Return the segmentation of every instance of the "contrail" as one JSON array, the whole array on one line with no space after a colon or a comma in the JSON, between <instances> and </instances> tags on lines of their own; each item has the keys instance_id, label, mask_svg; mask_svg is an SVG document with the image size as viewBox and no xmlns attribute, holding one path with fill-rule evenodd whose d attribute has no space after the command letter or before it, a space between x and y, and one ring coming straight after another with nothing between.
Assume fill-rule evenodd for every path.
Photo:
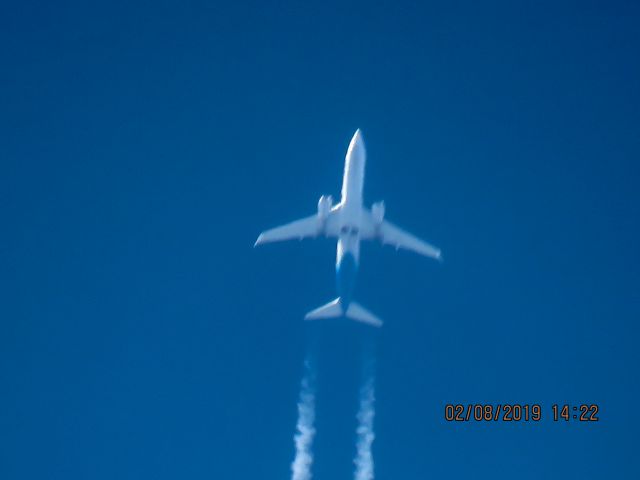
<instances>
[{"instance_id":1,"label":"contrail","mask_svg":"<svg viewBox=\"0 0 640 480\"><path fill-rule=\"evenodd\" d=\"M312 478L311 471L311 466L313 462L313 455L311 449L313 438L315 434L314 422L315 420L315 378L313 364L310 358L306 358L304 365L304 374L301 383L300 395L298 405L298 419L294 439L296 452L294 460L291 465L292 475L292 480L309 480Z\"/></svg>"},{"instance_id":2,"label":"contrail","mask_svg":"<svg viewBox=\"0 0 640 480\"><path fill-rule=\"evenodd\" d=\"M360 399L359 410L357 414L358 426L356 431L357 435L356 446L357 450L354 462L356 466L355 473L355 480L372 480L374 477L374 464L371 447L375 437L373 429L375 411L374 407L375 397L375 392L374 387L375 383L374 366L373 361L368 359L365 365L365 373L364 382L360 390Z\"/></svg>"}]
</instances>

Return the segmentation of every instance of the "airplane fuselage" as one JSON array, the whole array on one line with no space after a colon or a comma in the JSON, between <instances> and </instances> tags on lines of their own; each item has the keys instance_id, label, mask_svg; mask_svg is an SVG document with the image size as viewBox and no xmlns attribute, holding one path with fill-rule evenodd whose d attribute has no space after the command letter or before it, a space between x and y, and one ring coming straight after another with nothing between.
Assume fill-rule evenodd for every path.
<instances>
[{"instance_id":1,"label":"airplane fuselage","mask_svg":"<svg viewBox=\"0 0 640 480\"><path fill-rule=\"evenodd\" d=\"M351 140L345 159L345 164L341 194L340 213L340 231L337 243L336 268L337 291L343 311L347 310L352 297L359 262L361 217L363 209L363 191L366 156L366 151L359 129Z\"/></svg>"}]
</instances>

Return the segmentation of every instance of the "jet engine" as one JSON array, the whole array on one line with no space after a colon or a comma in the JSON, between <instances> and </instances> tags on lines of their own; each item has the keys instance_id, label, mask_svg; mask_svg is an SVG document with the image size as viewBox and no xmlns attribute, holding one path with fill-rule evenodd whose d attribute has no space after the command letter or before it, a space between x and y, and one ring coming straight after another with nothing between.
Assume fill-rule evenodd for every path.
<instances>
[{"instance_id":1,"label":"jet engine","mask_svg":"<svg viewBox=\"0 0 640 480\"><path fill-rule=\"evenodd\" d=\"M324 195L319 198L318 204L318 217L321 222L324 222L327 218L332 208L333 204L333 200L331 195Z\"/></svg>"},{"instance_id":2,"label":"jet engine","mask_svg":"<svg viewBox=\"0 0 640 480\"><path fill-rule=\"evenodd\" d=\"M383 221L385 212L385 205L383 201L372 204L371 211L373 220L376 226L381 225Z\"/></svg>"}]
</instances>

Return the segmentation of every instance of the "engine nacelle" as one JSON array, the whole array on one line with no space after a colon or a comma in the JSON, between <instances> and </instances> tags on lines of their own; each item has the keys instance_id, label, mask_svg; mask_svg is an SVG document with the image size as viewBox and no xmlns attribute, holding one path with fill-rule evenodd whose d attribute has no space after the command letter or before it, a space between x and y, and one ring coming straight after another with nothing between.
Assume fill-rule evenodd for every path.
<instances>
[{"instance_id":1,"label":"engine nacelle","mask_svg":"<svg viewBox=\"0 0 640 480\"><path fill-rule=\"evenodd\" d=\"M385 205L383 201L372 204L371 210L372 216L374 223L378 226L383 222L385 211Z\"/></svg>"},{"instance_id":2,"label":"engine nacelle","mask_svg":"<svg viewBox=\"0 0 640 480\"><path fill-rule=\"evenodd\" d=\"M333 199L331 195L324 195L319 198L318 204L318 217L321 222L324 222L328 216L332 208L333 204Z\"/></svg>"}]
</instances>

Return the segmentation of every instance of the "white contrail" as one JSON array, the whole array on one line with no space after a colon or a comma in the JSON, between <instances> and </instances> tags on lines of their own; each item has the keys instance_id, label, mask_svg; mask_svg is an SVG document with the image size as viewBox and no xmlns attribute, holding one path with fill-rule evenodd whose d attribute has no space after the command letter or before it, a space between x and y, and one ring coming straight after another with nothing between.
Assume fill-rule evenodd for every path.
<instances>
[{"instance_id":1,"label":"white contrail","mask_svg":"<svg viewBox=\"0 0 640 480\"><path fill-rule=\"evenodd\" d=\"M375 437L373 428L375 412L374 405L375 399L373 365L368 368L367 375L360 391L360 401L359 410L357 416L358 423L357 432L357 440L356 444L357 450L354 462L356 466L355 475L355 480L372 480L374 477L374 464L371 447Z\"/></svg>"},{"instance_id":2,"label":"white contrail","mask_svg":"<svg viewBox=\"0 0 640 480\"><path fill-rule=\"evenodd\" d=\"M315 434L314 422L315 420L315 381L312 362L307 357L304 367L304 374L301 385L300 395L298 405L298 419L294 439L296 452L294 460L291 465L292 475L292 480L309 480L312 478L311 471L311 466L313 462L313 455L311 449L313 438Z\"/></svg>"}]
</instances>

